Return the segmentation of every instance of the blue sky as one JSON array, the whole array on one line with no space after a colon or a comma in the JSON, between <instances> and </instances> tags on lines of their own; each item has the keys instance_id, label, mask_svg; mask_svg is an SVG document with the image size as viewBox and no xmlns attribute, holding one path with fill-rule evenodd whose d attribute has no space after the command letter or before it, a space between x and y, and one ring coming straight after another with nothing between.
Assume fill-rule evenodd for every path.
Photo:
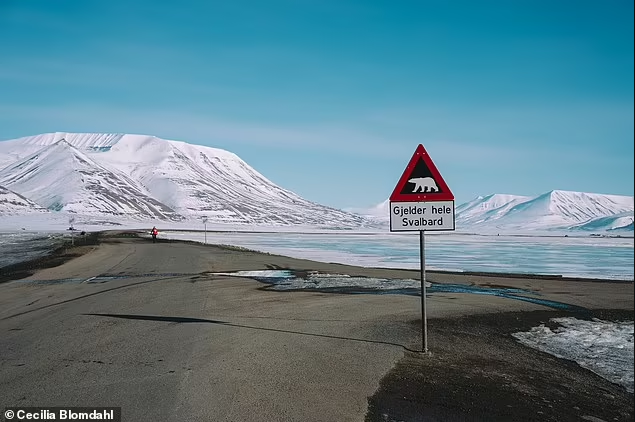
<instances>
[{"instance_id":1,"label":"blue sky","mask_svg":"<svg viewBox=\"0 0 635 422\"><path fill-rule=\"evenodd\" d=\"M342 208L369 206L387 199L419 142L425 146L460 203L491 193L534 195L554 189L633 195L634 143L633 97L634 89L633 0L559 1L528 0L506 1L356 1L344 0L192 1L1 0L0 9L0 140L56 131L143 133L231 150L276 183L314 201Z\"/></svg>"}]
</instances>

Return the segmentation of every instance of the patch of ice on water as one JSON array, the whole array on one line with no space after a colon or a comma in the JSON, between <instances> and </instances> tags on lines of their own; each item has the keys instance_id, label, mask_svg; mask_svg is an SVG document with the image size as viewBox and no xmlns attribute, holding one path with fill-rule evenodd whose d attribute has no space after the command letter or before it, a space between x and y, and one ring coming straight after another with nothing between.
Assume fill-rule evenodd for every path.
<instances>
[{"instance_id":1,"label":"patch of ice on water","mask_svg":"<svg viewBox=\"0 0 635 422\"><path fill-rule=\"evenodd\" d=\"M413 289L420 288L420 281L411 279L391 279L368 277L358 277L345 275L323 274L310 274L306 279L298 278L288 279L283 282L276 284L276 289L280 290L293 289L312 289L355 288L375 290L390 290ZM431 283L427 282L425 286L430 287Z\"/></svg>"},{"instance_id":2,"label":"patch of ice on water","mask_svg":"<svg viewBox=\"0 0 635 422\"><path fill-rule=\"evenodd\" d=\"M349 275L343 274L339 274L321 273L314 272L310 273L310 278L333 278L331 277L345 278L352 277Z\"/></svg>"},{"instance_id":3,"label":"patch of ice on water","mask_svg":"<svg viewBox=\"0 0 635 422\"><path fill-rule=\"evenodd\" d=\"M513 336L523 344L551 354L558 357L575 361L581 366L592 371L606 379L622 386L630 392L634 392L634 350L633 346L634 330L633 321L615 322L594 319L590 321L568 317L551 319L562 326L553 330L543 324L537 327L533 327L529 332L514 333Z\"/></svg>"},{"instance_id":4,"label":"patch of ice on water","mask_svg":"<svg viewBox=\"0 0 635 422\"><path fill-rule=\"evenodd\" d=\"M307 278L297 277L292 270L255 270L251 271L243 271L216 273L213 275L219 275L250 278L265 282L272 283L277 290L318 289L347 288L358 288L376 290L388 290L411 289L420 288L420 281L412 279L391 279L367 277L357 277L344 274L336 274L313 272L308 273ZM426 282L427 287L431 286L431 282Z\"/></svg>"},{"instance_id":5,"label":"patch of ice on water","mask_svg":"<svg viewBox=\"0 0 635 422\"><path fill-rule=\"evenodd\" d=\"M289 270L253 270L251 271L244 271L213 273L216 275L233 276L237 277L254 278L271 278L275 279L284 278L293 278L296 276Z\"/></svg>"}]
</instances>

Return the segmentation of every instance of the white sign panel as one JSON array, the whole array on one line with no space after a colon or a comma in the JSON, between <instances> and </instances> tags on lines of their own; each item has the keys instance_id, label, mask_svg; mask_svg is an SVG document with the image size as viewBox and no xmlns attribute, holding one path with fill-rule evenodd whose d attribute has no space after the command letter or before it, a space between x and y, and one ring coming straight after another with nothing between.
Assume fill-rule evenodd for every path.
<instances>
[{"instance_id":1,"label":"white sign panel","mask_svg":"<svg viewBox=\"0 0 635 422\"><path fill-rule=\"evenodd\" d=\"M409 231L442 231L455 230L455 212L454 201L433 201L428 202L390 202L390 232Z\"/></svg>"}]
</instances>

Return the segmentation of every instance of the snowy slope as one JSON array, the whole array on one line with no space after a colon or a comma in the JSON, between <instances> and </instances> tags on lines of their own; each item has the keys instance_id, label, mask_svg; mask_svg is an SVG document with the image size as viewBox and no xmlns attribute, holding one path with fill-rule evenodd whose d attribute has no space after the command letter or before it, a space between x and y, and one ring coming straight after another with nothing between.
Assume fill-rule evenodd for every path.
<instances>
[{"instance_id":1,"label":"snowy slope","mask_svg":"<svg viewBox=\"0 0 635 422\"><path fill-rule=\"evenodd\" d=\"M49 210L70 212L85 215L129 216L137 218L154 218L176 220L182 219L173 210L145 194L136 183L123 174L104 168L63 139L42 148L36 152L0 170L0 184L17 192Z\"/></svg>"},{"instance_id":2,"label":"snowy slope","mask_svg":"<svg viewBox=\"0 0 635 422\"><path fill-rule=\"evenodd\" d=\"M153 196L185 215L205 215L216 220L232 223L302 224L330 224L359 225L364 220L355 215L307 201L299 196L272 183L234 154L223 150L175 141L167 141L153 137L143 139L123 138L106 154L99 154L100 161L121 169L144 185Z\"/></svg>"},{"instance_id":3,"label":"snowy slope","mask_svg":"<svg viewBox=\"0 0 635 422\"><path fill-rule=\"evenodd\" d=\"M139 208L143 204L157 212L150 212L153 218L175 218L176 213L188 218L207 216L210 222L269 225L283 225L296 224L343 227L360 227L373 223L358 215L311 202L272 183L233 153L224 150L142 135L108 134L53 133L0 142L0 168L0 181L15 191L50 208L79 212L106 213L127 213L130 207L124 204L123 198L134 198L134 207ZM104 185L95 182L102 179L109 179L107 201L95 201ZM67 151L51 153L44 159L39 159L37 165L28 164L50 148L58 149L62 144ZM127 195L112 192L114 187L125 188ZM53 179L65 180L59 183L52 182ZM147 216L149 210L143 210L142 215ZM28 175L29 183L22 180Z\"/></svg>"},{"instance_id":4,"label":"snowy slope","mask_svg":"<svg viewBox=\"0 0 635 422\"><path fill-rule=\"evenodd\" d=\"M17 215L22 215L34 213L44 213L48 211L44 208L24 197L1 186L0 187L0 216Z\"/></svg>"},{"instance_id":5,"label":"snowy slope","mask_svg":"<svg viewBox=\"0 0 635 422\"><path fill-rule=\"evenodd\" d=\"M480 196L470 202L462 204L456 207L455 212L457 216L457 225L471 225L480 224L488 221L497 219L503 216L512 208L516 205L532 199L531 197L505 194L492 194L485 197Z\"/></svg>"},{"instance_id":6,"label":"snowy slope","mask_svg":"<svg viewBox=\"0 0 635 422\"><path fill-rule=\"evenodd\" d=\"M633 231L634 221L635 217L633 211L631 211L609 216L596 218L583 224L571 227L573 229L589 231Z\"/></svg>"}]
</instances>

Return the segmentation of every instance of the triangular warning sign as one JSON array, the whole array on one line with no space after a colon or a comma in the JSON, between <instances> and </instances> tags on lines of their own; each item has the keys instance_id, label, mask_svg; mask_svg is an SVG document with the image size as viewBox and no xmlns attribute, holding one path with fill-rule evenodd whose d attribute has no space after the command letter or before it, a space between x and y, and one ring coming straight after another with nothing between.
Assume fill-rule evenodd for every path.
<instances>
[{"instance_id":1,"label":"triangular warning sign","mask_svg":"<svg viewBox=\"0 0 635 422\"><path fill-rule=\"evenodd\" d=\"M423 145L419 144L415 152L390 197L390 201L399 202L448 201L454 201L454 196L429 156Z\"/></svg>"}]
</instances>

